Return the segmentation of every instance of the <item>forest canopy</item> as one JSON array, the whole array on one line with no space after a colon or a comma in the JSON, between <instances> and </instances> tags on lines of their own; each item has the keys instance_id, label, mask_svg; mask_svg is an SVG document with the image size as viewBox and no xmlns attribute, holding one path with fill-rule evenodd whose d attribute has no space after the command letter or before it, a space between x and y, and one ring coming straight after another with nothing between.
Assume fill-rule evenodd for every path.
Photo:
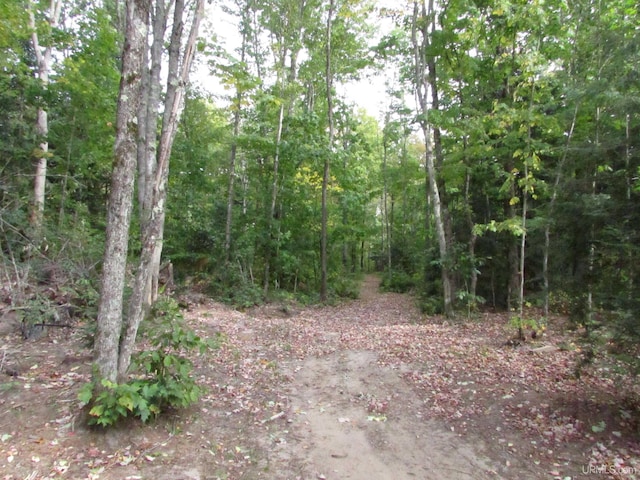
<instances>
[{"instance_id":1,"label":"forest canopy","mask_svg":"<svg viewBox=\"0 0 640 480\"><path fill-rule=\"evenodd\" d=\"M640 339L640 237L640 170L639 13L635 1L416 0L383 5L371 0L234 0L206 6L190 65L186 56L187 26L174 53L191 77L171 76L170 38L177 24L162 1L15 1L0 4L0 241L5 303L47 316L61 305L73 304L77 315L96 319L104 265L108 200L113 191L113 171L118 164L117 135L128 5L135 4L157 21L164 11L165 25L154 23L140 45L147 49L142 75L158 79L145 98L150 102L137 110L138 136L135 192L128 239L125 299L150 237L162 244L142 265L155 267L154 293L165 288L159 270L170 265L178 288L194 288L243 308L276 298L312 302L357 296L357 274L367 271L382 271L384 289L415 292L424 313L468 317L481 308L510 309L520 336L530 322L541 323L552 312L569 315L577 326L625 351ZM384 105L376 118L350 100L348 89L381 75L385 77ZM156 163L166 169L166 195L153 207L145 201ZM235 39L223 42L219 17L234 26ZM185 18L194 19L201 1L183 2ZM158 207L163 214L158 232L145 236ZM175 116L165 115L170 97L177 93ZM54 293L35 292L33 284L58 286ZM172 137L169 150L162 146L163 131ZM534 306L541 313L534 319L528 312Z\"/></svg>"}]
</instances>

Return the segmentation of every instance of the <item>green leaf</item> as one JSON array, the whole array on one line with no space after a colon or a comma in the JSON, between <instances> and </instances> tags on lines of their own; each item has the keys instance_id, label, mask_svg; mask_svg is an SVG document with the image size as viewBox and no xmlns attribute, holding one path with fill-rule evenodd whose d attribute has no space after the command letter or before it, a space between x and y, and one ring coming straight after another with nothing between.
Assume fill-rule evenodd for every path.
<instances>
[{"instance_id":1,"label":"green leaf","mask_svg":"<svg viewBox=\"0 0 640 480\"><path fill-rule=\"evenodd\" d=\"M129 396L123 396L118 399L118 404L124 407L129 411L133 411L134 407L134 400Z\"/></svg>"},{"instance_id":2,"label":"green leaf","mask_svg":"<svg viewBox=\"0 0 640 480\"><path fill-rule=\"evenodd\" d=\"M89 415L97 417L102 417L102 416L104 412L104 406L100 404L99 404L92 407L89 413Z\"/></svg>"},{"instance_id":3,"label":"green leaf","mask_svg":"<svg viewBox=\"0 0 640 480\"><path fill-rule=\"evenodd\" d=\"M89 404L89 403L93 397L94 384L91 382L82 386L78 394L78 398L83 406Z\"/></svg>"}]
</instances>

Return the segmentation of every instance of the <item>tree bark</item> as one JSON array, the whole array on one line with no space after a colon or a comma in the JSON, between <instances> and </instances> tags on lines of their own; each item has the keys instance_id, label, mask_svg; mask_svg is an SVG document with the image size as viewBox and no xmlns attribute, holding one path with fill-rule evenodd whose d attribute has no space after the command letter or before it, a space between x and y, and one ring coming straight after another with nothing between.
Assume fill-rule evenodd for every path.
<instances>
[{"instance_id":1,"label":"tree bark","mask_svg":"<svg viewBox=\"0 0 640 480\"><path fill-rule=\"evenodd\" d=\"M115 149L115 155L107 213L106 241L103 268L101 294L98 311L95 345L95 355L98 375L102 378L115 382L117 378L120 333L122 328L123 294L125 283L125 276L137 154L137 116L139 104L145 45L147 40L147 23L149 7L149 0L126 0L126 16L125 39L122 58L122 68L117 110Z\"/></svg>"},{"instance_id":2,"label":"tree bark","mask_svg":"<svg viewBox=\"0 0 640 480\"><path fill-rule=\"evenodd\" d=\"M162 59L164 48L164 42L168 19L168 10L165 0L158 0L151 19L152 35L152 41L149 51L149 58L144 60L150 62L150 69L145 68L143 74L143 81L139 115L138 164L138 198L140 213L141 231L143 231L150 215L152 200L153 178L155 173L157 150L157 132L159 117L159 110L161 91L161 77Z\"/></svg>"},{"instance_id":3,"label":"tree bark","mask_svg":"<svg viewBox=\"0 0 640 480\"><path fill-rule=\"evenodd\" d=\"M386 266L389 273L392 269L391 234L392 227L388 210L388 170L387 166L388 154L388 145L387 138L383 137L383 147L382 170L383 184L382 201L384 224L383 228L386 233L387 242L386 249L383 240L383 248L386 254ZM386 121L387 125L389 122L389 114L387 114Z\"/></svg>"},{"instance_id":4,"label":"tree bark","mask_svg":"<svg viewBox=\"0 0 640 480\"><path fill-rule=\"evenodd\" d=\"M325 68L327 111L328 127L329 131L328 144L328 149L325 157L323 171L321 210L321 273L320 300L324 302L328 297L328 254L327 250L328 224L328 211L327 207L328 187L330 175L330 156L333 152L334 134L333 107L332 89L333 87L331 55L332 27L334 8L335 7L334 0L330 0L326 26L326 59Z\"/></svg>"},{"instance_id":5,"label":"tree bark","mask_svg":"<svg viewBox=\"0 0 640 480\"><path fill-rule=\"evenodd\" d=\"M196 42L200 23L204 15L204 0L197 0L194 11L189 35L182 56L180 52L182 44L184 21L184 0L177 0L174 9L173 26L169 50L169 67L162 128L158 150L158 161L153 181L153 197L148 224L143 233L143 242L133 290L130 298L125 331L120 343L118 363L118 379L125 379L129 366L139 325L149 304L145 299L150 277L152 280L152 302L156 298L162 248L165 216L166 187L169 171L169 161L172 147L184 102L184 92L192 62L195 54Z\"/></svg>"},{"instance_id":6,"label":"tree bark","mask_svg":"<svg viewBox=\"0 0 640 480\"><path fill-rule=\"evenodd\" d=\"M447 265L448 259L448 242L442 212L441 196L439 190L432 144L432 131L429 119L429 112L430 108L428 98L429 89L427 52L430 42L429 22L426 21L429 15L433 15L433 1L430 1L428 14L424 0L422 0L420 13L417 0L415 0L412 24L412 41L414 53L414 84L417 101L420 111L420 124L423 132L425 144L425 166L427 177L427 184L434 220L439 250L439 258L441 266L441 275L443 290L443 305L445 315L450 316L454 315L453 295L450 271ZM422 42L418 38L418 31L422 37Z\"/></svg>"},{"instance_id":7,"label":"tree bark","mask_svg":"<svg viewBox=\"0 0 640 480\"><path fill-rule=\"evenodd\" d=\"M48 120L48 112L44 107L40 106L37 111L36 126L36 132L40 140L39 147L35 156L34 195L30 215L30 222L35 231L35 236L39 239L41 232L45 202L47 168L49 153L48 135L49 131ZM29 0L28 5L29 27L31 31L31 40L37 63L37 76L44 91L49 87L49 74L52 58L52 48L50 44L45 47L41 46L36 24L33 1ZM51 0L47 20L50 29L55 29L60 19L62 0Z\"/></svg>"},{"instance_id":8,"label":"tree bark","mask_svg":"<svg viewBox=\"0 0 640 480\"><path fill-rule=\"evenodd\" d=\"M234 106L233 135L230 154L229 167L229 175L227 193L227 207L225 229L225 242L224 247L226 264L230 263L232 236L234 197L238 140L240 129L240 123L244 88L239 82L236 87L236 94ZM240 62L243 68L246 60L247 34L247 29L249 10L249 4L247 3L243 12L242 42L241 47L241 57Z\"/></svg>"}]
</instances>

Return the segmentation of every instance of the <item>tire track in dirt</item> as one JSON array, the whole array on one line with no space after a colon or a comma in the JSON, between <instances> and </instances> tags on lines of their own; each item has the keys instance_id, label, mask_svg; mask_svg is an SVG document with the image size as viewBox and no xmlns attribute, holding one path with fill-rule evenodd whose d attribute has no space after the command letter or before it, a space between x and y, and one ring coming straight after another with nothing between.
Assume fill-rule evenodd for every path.
<instances>
[{"instance_id":1,"label":"tire track in dirt","mask_svg":"<svg viewBox=\"0 0 640 480\"><path fill-rule=\"evenodd\" d=\"M412 478L431 480L456 480L497 478L496 469L483 453L483 444L472 445L423 415L419 398L401 376L401 370L379 365L377 352L346 350L337 345L334 353L292 362L285 366L292 381L289 387L289 416L291 439L274 450L269 470L277 478L376 480ZM360 300L332 309L330 315L361 323L365 329L368 324L356 316L362 311L377 312L376 319L368 319L371 324L394 322L405 323L417 314L407 298L377 294L378 279L372 275L365 279ZM325 337L339 343L339 332L326 332Z\"/></svg>"}]
</instances>

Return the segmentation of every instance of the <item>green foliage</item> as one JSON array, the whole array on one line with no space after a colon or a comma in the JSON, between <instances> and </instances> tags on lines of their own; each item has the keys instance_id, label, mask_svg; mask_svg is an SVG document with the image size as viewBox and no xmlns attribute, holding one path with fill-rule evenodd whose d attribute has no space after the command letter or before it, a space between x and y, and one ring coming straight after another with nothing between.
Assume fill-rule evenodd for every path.
<instances>
[{"instance_id":1,"label":"green foliage","mask_svg":"<svg viewBox=\"0 0 640 480\"><path fill-rule=\"evenodd\" d=\"M152 417L160 414L158 391L162 388L155 384L150 384L144 381L134 381L124 384L116 384L103 379L98 394L95 394L94 384L90 383L83 385L78 397L82 403L92 405L89 411L89 424L108 427L129 416L140 418L144 423Z\"/></svg>"},{"instance_id":2,"label":"green foliage","mask_svg":"<svg viewBox=\"0 0 640 480\"><path fill-rule=\"evenodd\" d=\"M330 279L330 291L339 298L344 299L355 299L359 298L360 292L361 277L352 275L342 275Z\"/></svg>"},{"instance_id":3,"label":"green foliage","mask_svg":"<svg viewBox=\"0 0 640 480\"><path fill-rule=\"evenodd\" d=\"M418 297L418 305L422 313L429 316L443 314L443 304L441 296L432 296L423 294Z\"/></svg>"},{"instance_id":4,"label":"green foliage","mask_svg":"<svg viewBox=\"0 0 640 480\"><path fill-rule=\"evenodd\" d=\"M95 382L87 384L80 390L79 399L83 404L90 405L89 416L89 424L109 427L125 417L134 417L146 422L168 408L185 408L199 400L203 389L198 386L192 376L193 364L187 355L193 352L205 353L209 349L219 347L220 337L204 340L187 327L177 304L174 300L165 297L160 299L153 307L150 317L141 328L142 335L152 348L140 352L133 357L135 376L127 383L117 384L102 378L98 387Z\"/></svg>"},{"instance_id":5,"label":"green foliage","mask_svg":"<svg viewBox=\"0 0 640 480\"><path fill-rule=\"evenodd\" d=\"M635 308L631 308L609 312L606 319L606 328L603 328L604 332L600 332L600 336L605 338L605 342L608 353L615 355L615 357L622 361L633 370L635 374L640 374L640 351L638 347L638 341L640 338L640 319L637 313L640 309L636 304Z\"/></svg>"},{"instance_id":6,"label":"green foliage","mask_svg":"<svg viewBox=\"0 0 640 480\"><path fill-rule=\"evenodd\" d=\"M37 339L44 331L45 325L60 324L60 315L54 304L47 298L41 295L37 295L23 302L18 311L21 322L21 330L24 339Z\"/></svg>"},{"instance_id":7,"label":"green foliage","mask_svg":"<svg viewBox=\"0 0 640 480\"><path fill-rule=\"evenodd\" d=\"M412 291L416 286L416 281L413 276L401 270L388 270L383 273L381 284L381 289L388 292L405 293Z\"/></svg>"},{"instance_id":8,"label":"green foliage","mask_svg":"<svg viewBox=\"0 0 640 480\"><path fill-rule=\"evenodd\" d=\"M467 317L470 318L472 314L478 311L479 306L484 304L486 301L483 297L476 294L471 293L470 291L461 289L457 292L456 296L456 300L463 306L467 313Z\"/></svg>"},{"instance_id":9,"label":"green foliage","mask_svg":"<svg viewBox=\"0 0 640 480\"><path fill-rule=\"evenodd\" d=\"M510 327L515 329L522 340L526 334L529 333L535 338L542 335L546 329L546 320L542 318L525 317L518 315L514 315L510 317L509 324Z\"/></svg>"},{"instance_id":10,"label":"green foliage","mask_svg":"<svg viewBox=\"0 0 640 480\"><path fill-rule=\"evenodd\" d=\"M259 305L265 301L263 290L251 280L245 277L240 269L235 265L228 265L226 269L222 269L218 271L210 278L209 291L216 299L240 309L244 309Z\"/></svg>"},{"instance_id":11,"label":"green foliage","mask_svg":"<svg viewBox=\"0 0 640 480\"><path fill-rule=\"evenodd\" d=\"M565 290L557 290L549 293L549 311L558 314L568 315L572 310L572 305L574 301L574 297L570 293Z\"/></svg>"}]
</instances>

